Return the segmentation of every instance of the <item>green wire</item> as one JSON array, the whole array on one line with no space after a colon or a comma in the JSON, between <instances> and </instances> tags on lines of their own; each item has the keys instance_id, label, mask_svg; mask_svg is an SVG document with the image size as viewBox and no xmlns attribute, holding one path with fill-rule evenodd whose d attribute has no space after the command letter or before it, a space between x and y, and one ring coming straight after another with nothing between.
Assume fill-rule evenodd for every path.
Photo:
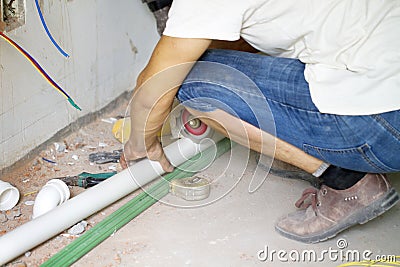
<instances>
[{"instance_id":1,"label":"green wire","mask_svg":"<svg viewBox=\"0 0 400 267\"><path fill-rule=\"evenodd\" d=\"M216 154L213 147L209 148L193 157L178 167L171 173L167 174L163 177L146 191L142 192L109 216L68 245L40 266L69 266L78 260L99 244L155 203L160 199L169 193L169 182L174 179L179 179L192 176L199 170L208 166L211 161L228 151L231 147L231 141L226 138L217 143L217 149Z\"/></svg>"},{"instance_id":2,"label":"green wire","mask_svg":"<svg viewBox=\"0 0 400 267\"><path fill-rule=\"evenodd\" d=\"M81 111L81 108L74 102L72 98L68 98L68 102L75 108L80 111Z\"/></svg>"}]
</instances>

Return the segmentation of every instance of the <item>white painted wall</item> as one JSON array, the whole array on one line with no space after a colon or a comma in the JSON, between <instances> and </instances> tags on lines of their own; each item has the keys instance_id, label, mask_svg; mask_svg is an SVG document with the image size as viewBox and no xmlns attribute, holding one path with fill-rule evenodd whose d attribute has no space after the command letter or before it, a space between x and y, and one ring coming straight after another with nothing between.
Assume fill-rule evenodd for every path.
<instances>
[{"instance_id":1,"label":"white painted wall","mask_svg":"<svg viewBox=\"0 0 400 267\"><path fill-rule=\"evenodd\" d=\"M31 53L60 86L65 89L83 110L79 112L72 107L61 94L51 87L23 56L3 40L0 40L0 169L10 165L25 155L31 150L51 137L58 131L85 114L99 110L125 91L133 89L137 75L146 63L155 44L159 37L156 31L155 20L145 4L140 0L44 0L42 10L48 26L54 37L65 51L70 54L70 58L63 57L51 43L42 26L33 0L26 0L26 25L6 34Z\"/></svg>"}]
</instances>

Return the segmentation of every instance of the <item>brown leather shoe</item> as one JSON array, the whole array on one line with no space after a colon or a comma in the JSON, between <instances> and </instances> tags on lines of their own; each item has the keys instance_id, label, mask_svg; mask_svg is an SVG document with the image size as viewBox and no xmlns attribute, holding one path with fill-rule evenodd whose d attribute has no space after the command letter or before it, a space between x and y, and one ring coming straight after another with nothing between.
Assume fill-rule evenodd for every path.
<instances>
[{"instance_id":1,"label":"brown leather shoe","mask_svg":"<svg viewBox=\"0 0 400 267\"><path fill-rule=\"evenodd\" d=\"M379 174L367 174L358 182L350 188L343 190L335 190L324 185L318 190L314 188L310 188L305 190L302 197L296 202L296 206L303 209L297 211L289 214L279 219L275 227L276 231L282 235L288 238L307 243L316 243L334 237L340 232L356 224L363 224L387 211L399 201L399 196L395 189L392 188L385 175ZM310 197L312 202L305 203Z\"/></svg>"}]
</instances>

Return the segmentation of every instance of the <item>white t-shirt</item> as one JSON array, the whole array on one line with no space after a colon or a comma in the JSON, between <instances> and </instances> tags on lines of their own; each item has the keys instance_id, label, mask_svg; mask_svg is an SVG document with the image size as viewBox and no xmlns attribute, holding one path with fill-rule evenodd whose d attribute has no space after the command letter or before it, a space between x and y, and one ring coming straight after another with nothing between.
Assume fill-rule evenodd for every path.
<instances>
[{"instance_id":1,"label":"white t-shirt","mask_svg":"<svg viewBox=\"0 0 400 267\"><path fill-rule=\"evenodd\" d=\"M321 112L345 115L365 115L386 112L400 109L400 0L224 0L174 0L169 15L164 35L185 38L202 38L234 41L241 37L258 50L273 56L297 58L306 64L305 77L309 84L312 100Z\"/></svg>"}]
</instances>

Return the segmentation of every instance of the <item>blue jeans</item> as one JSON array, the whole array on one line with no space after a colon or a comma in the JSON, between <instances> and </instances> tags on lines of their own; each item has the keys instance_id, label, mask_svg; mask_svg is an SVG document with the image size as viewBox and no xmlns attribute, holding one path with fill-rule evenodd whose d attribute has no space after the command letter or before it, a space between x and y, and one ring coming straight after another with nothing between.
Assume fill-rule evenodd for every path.
<instances>
[{"instance_id":1,"label":"blue jeans","mask_svg":"<svg viewBox=\"0 0 400 267\"><path fill-rule=\"evenodd\" d=\"M311 100L308 84L304 77L304 64L297 59L280 58L229 50L208 50L194 67L185 80L180 89L177 96L184 105L203 112L208 112L217 109L221 109L299 148L305 152L328 163L344 168L365 172L379 173L400 172L400 110L379 114L363 116L348 116L320 113Z\"/></svg>"}]
</instances>

